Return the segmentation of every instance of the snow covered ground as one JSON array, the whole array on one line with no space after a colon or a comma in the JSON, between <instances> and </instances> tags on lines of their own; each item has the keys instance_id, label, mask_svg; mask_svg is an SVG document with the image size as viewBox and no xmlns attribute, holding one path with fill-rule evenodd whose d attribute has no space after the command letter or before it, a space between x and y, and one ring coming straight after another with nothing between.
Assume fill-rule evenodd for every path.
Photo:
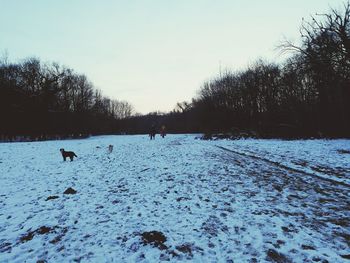
<instances>
[{"instance_id":1,"label":"snow covered ground","mask_svg":"<svg viewBox=\"0 0 350 263\"><path fill-rule=\"evenodd\" d=\"M80 140L55 141L24 143L0 143L0 262L157 262L161 261L210 262L349 262L350 256L350 153L350 140L281 141L277 140L204 141L195 139L195 135L168 135L164 140L159 137L152 141L146 136L103 136ZM74 151L79 157L72 162L63 162L58 148ZM114 145L114 151L109 155L106 148L110 144ZM77 191L73 194L63 194L70 187Z\"/></svg>"},{"instance_id":2,"label":"snow covered ground","mask_svg":"<svg viewBox=\"0 0 350 263\"><path fill-rule=\"evenodd\" d=\"M215 144L222 146L241 153L266 159L286 166L290 168L302 171L339 182L343 182L350 185L350 140L341 139L335 140L279 140L273 139L269 140L243 139L241 140L233 140L229 141L225 140L216 141Z\"/></svg>"}]
</instances>

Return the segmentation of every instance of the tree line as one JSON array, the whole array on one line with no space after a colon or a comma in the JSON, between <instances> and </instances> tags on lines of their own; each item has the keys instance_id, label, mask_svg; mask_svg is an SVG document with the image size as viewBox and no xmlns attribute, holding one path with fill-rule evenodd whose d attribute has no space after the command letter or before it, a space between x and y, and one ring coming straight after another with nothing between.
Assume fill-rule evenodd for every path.
<instances>
[{"instance_id":1,"label":"tree line","mask_svg":"<svg viewBox=\"0 0 350 263\"><path fill-rule=\"evenodd\" d=\"M271 63L259 60L245 70L237 72L227 71L222 75L203 84L197 97L193 100L191 110L198 111L198 117L202 120L203 128L210 130L227 130L237 127L241 129L251 129L266 137L273 136L309 137L318 135L331 137L350 136L350 2L344 3L343 10L331 9L328 14L322 14L311 17L311 21L304 21L300 28L301 40L300 47L287 41L281 44L279 48L283 52L294 51L293 56L281 64Z\"/></svg>"},{"instance_id":2,"label":"tree line","mask_svg":"<svg viewBox=\"0 0 350 263\"><path fill-rule=\"evenodd\" d=\"M76 73L71 69L55 63L44 63L36 58L30 58L18 63L9 63L5 56L0 62L0 116L1 120L0 135L6 138L21 135L33 136L33 138L59 136L82 136L87 134L114 133L118 128L117 120L129 117L135 112L132 105L125 101L114 100L102 95L101 91L95 88L85 75Z\"/></svg>"},{"instance_id":3,"label":"tree line","mask_svg":"<svg viewBox=\"0 0 350 263\"><path fill-rule=\"evenodd\" d=\"M279 64L260 60L241 71L235 71L227 70L218 76L204 83L199 90L197 96L190 102L179 103L174 111L168 114L158 116L153 122L166 123L172 127L177 124L184 131L215 133L223 132L237 134L243 133L250 136L269 137L287 137L291 138L310 137L350 137L350 0L339 10L331 9L328 14L319 14L311 17L310 21L304 20L300 28L301 44L297 45L287 41L283 42L279 47L281 53L292 52L291 56L285 61ZM141 119L135 119L135 123L140 123ZM147 115L143 120L152 117Z\"/></svg>"}]
</instances>

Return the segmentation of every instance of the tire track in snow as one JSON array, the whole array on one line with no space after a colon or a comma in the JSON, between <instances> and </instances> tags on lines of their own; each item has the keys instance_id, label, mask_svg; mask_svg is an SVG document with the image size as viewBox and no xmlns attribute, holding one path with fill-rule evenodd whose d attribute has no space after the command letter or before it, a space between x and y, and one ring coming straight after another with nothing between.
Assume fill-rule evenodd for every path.
<instances>
[{"instance_id":1,"label":"tire track in snow","mask_svg":"<svg viewBox=\"0 0 350 263\"><path fill-rule=\"evenodd\" d=\"M302 170L289 167L278 162L273 161L263 157L239 152L220 146L216 145L214 146L225 151L233 153L242 156L265 162L267 163L289 171L309 176L318 178L318 179L332 183L334 185L341 185L350 188L350 184L321 176L316 174L310 173Z\"/></svg>"}]
</instances>

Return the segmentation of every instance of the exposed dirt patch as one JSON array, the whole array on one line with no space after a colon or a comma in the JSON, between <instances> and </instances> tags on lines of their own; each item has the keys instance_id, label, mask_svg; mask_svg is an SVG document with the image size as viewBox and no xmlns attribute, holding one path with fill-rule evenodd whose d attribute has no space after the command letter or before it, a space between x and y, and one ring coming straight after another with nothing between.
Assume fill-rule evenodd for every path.
<instances>
[{"instance_id":1,"label":"exposed dirt patch","mask_svg":"<svg viewBox=\"0 0 350 263\"><path fill-rule=\"evenodd\" d=\"M175 200L178 202L185 200L185 201L188 200L192 200L190 198L186 197L179 197Z\"/></svg>"},{"instance_id":2,"label":"exposed dirt patch","mask_svg":"<svg viewBox=\"0 0 350 263\"><path fill-rule=\"evenodd\" d=\"M336 219L330 219L329 221L334 224L340 226L344 227L348 227L350 223L348 218L338 218Z\"/></svg>"},{"instance_id":3,"label":"exposed dirt patch","mask_svg":"<svg viewBox=\"0 0 350 263\"><path fill-rule=\"evenodd\" d=\"M29 232L27 233L20 238L20 242L24 243L25 242L32 240L34 236L35 232Z\"/></svg>"},{"instance_id":4,"label":"exposed dirt patch","mask_svg":"<svg viewBox=\"0 0 350 263\"><path fill-rule=\"evenodd\" d=\"M50 242L48 243L55 244L61 241L62 239L68 231L68 228L66 227L64 228L60 231L60 232L55 238L50 241L48 241Z\"/></svg>"},{"instance_id":5,"label":"exposed dirt patch","mask_svg":"<svg viewBox=\"0 0 350 263\"><path fill-rule=\"evenodd\" d=\"M76 190L70 187L66 189L63 194L75 194L78 192Z\"/></svg>"},{"instance_id":6,"label":"exposed dirt patch","mask_svg":"<svg viewBox=\"0 0 350 263\"><path fill-rule=\"evenodd\" d=\"M192 258L192 244L182 244L184 245L176 246L176 248L177 250L183 253L185 253L191 256Z\"/></svg>"},{"instance_id":7,"label":"exposed dirt patch","mask_svg":"<svg viewBox=\"0 0 350 263\"><path fill-rule=\"evenodd\" d=\"M303 250L314 250L316 249L312 246L302 244L304 245L301 246Z\"/></svg>"},{"instance_id":8,"label":"exposed dirt patch","mask_svg":"<svg viewBox=\"0 0 350 263\"><path fill-rule=\"evenodd\" d=\"M29 231L24 235L21 237L20 238L20 242L22 243L27 242L33 239L36 234L43 235L54 231L55 227L53 227L41 226L41 227L33 231Z\"/></svg>"},{"instance_id":9,"label":"exposed dirt patch","mask_svg":"<svg viewBox=\"0 0 350 263\"><path fill-rule=\"evenodd\" d=\"M282 263L286 263L293 262L284 255L273 249L269 249L267 253L267 255L266 259L273 262Z\"/></svg>"},{"instance_id":10,"label":"exposed dirt patch","mask_svg":"<svg viewBox=\"0 0 350 263\"><path fill-rule=\"evenodd\" d=\"M165 243L167 239L163 233L158 231L152 231L148 232L145 232L141 234L143 243L144 245L148 245L149 244L155 246L153 247L157 247L162 250L167 249L167 246L163 243Z\"/></svg>"},{"instance_id":11,"label":"exposed dirt patch","mask_svg":"<svg viewBox=\"0 0 350 263\"><path fill-rule=\"evenodd\" d=\"M176 250L182 253L186 256L187 259L191 259L193 257L193 253L196 252L202 253L203 251L203 249L197 246L196 246L192 243L184 243L184 244L177 246L176 245Z\"/></svg>"},{"instance_id":12,"label":"exposed dirt patch","mask_svg":"<svg viewBox=\"0 0 350 263\"><path fill-rule=\"evenodd\" d=\"M350 260L350 254L345 254L347 255L340 255L342 258Z\"/></svg>"},{"instance_id":13,"label":"exposed dirt patch","mask_svg":"<svg viewBox=\"0 0 350 263\"><path fill-rule=\"evenodd\" d=\"M336 151L340 154L350 154L350 150L340 149Z\"/></svg>"},{"instance_id":14,"label":"exposed dirt patch","mask_svg":"<svg viewBox=\"0 0 350 263\"><path fill-rule=\"evenodd\" d=\"M58 196L51 196L47 197L47 199L45 201L57 199L60 197Z\"/></svg>"}]
</instances>

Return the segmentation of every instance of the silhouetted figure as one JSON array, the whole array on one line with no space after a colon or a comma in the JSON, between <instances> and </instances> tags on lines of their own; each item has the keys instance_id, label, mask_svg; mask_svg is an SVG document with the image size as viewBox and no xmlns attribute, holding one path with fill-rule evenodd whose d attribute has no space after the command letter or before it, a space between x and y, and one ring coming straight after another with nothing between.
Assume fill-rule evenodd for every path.
<instances>
[{"instance_id":1,"label":"silhouetted figure","mask_svg":"<svg viewBox=\"0 0 350 263\"><path fill-rule=\"evenodd\" d=\"M152 125L150 132L150 134L149 135L151 140L154 139L155 139L156 132L156 128L155 125Z\"/></svg>"},{"instance_id":2,"label":"silhouetted figure","mask_svg":"<svg viewBox=\"0 0 350 263\"><path fill-rule=\"evenodd\" d=\"M75 155L76 158L77 156L74 152L70 151L66 151L62 148L61 147L60 151L62 155L64 161L66 161L66 158L69 157L72 162Z\"/></svg>"},{"instance_id":3,"label":"silhouetted figure","mask_svg":"<svg viewBox=\"0 0 350 263\"><path fill-rule=\"evenodd\" d=\"M161 128L160 134L163 139L166 135L166 127L163 125Z\"/></svg>"}]
</instances>

